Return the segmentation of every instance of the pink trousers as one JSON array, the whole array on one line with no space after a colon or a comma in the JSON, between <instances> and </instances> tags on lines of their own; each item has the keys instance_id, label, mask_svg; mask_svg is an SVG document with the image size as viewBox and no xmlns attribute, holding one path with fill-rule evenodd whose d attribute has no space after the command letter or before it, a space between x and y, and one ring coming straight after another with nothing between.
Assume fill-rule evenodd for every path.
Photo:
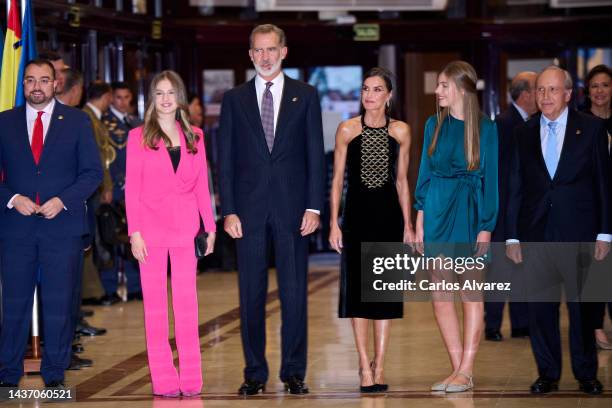
<instances>
[{"instance_id":1,"label":"pink trousers","mask_svg":"<svg viewBox=\"0 0 612 408\"><path fill-rule=\"evenodd\" d=\"M152 383L153 393L159 395L176 393L180 391L184 393L198 393L202 387L201 357L198 326L198 306L196 284L196 274L197 262L193 247L185 248L171 248L147 247L148 255L145 263L140 264L140 274L143 294L147 353ZM169 343L168 301L167 280L167 262L168 252L170 256L172 297L174 319L175 337L179 360L179 369L178 374L174 364L172 350Z\"/></svg>"}]
</instances>

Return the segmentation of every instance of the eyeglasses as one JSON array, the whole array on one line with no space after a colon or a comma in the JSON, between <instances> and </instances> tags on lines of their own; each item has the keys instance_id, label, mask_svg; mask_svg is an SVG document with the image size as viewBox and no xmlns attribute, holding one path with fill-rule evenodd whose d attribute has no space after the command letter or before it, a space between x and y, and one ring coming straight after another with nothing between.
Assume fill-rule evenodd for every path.
<instances>
[{"instance_id":1,"label":"eyeglasses","mask_svg":"<svg viewBox=\"0 0 612 408\"><path fill-rule=\"evenodd\" d=\"M542 95L548 92L549 94L556 95L563 91L565 89L561 87L554 87L550 86L552 87L539 87L535 89L537 93Z\"/></svg>"},{"instance_id":2,"label":"eyeglasses","mask_svg":"<svg viewBox=\"0 0 612 408\"><path fill-rule=\"evenodd\" d=\"M41 86L45 87L54 82L52 81L54 80L47 78L36 79L34 78L28 78L24 79L24 84L30 87L32 87L36 85L36 83L40 84Z\"/></svg>"}]
</instances>

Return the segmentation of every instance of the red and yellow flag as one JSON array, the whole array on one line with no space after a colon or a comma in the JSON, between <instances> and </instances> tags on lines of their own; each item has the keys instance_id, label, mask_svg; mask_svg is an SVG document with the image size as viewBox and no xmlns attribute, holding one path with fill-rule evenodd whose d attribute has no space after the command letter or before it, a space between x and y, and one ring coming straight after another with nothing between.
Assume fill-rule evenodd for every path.
<instances>
[{"instance_id":1,"label":"red and yellow flag","mask_svg":"<svg viewBox=\"0 0 612 408\"><path fill-rule=\"evenodd\" d=\"M16 96L19 67L21 58L21 15L19 11L17 0L11 0L8 16L7 30L5 39L0 77L0 112L13 108L15 104L15 96Z\"/></svg>"}]
</instances>

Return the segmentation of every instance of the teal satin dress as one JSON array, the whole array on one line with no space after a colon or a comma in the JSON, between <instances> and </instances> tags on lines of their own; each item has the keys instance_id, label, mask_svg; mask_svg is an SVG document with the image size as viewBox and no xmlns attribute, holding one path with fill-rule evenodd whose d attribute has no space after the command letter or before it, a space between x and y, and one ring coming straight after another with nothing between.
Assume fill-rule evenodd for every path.
<instances>
[{"instance_id":1,"label":"teal satin dress","mask_svg":"<svg viewBox=\"0 0 612 408\"><path fill-rule=\"evenodd\" d=\"M498 137L495 123L484 116L480 123L480 168L468 172L464 148L464 122L449 115L445 120L440 131L435 152L430 157L428 151L436 126L436 116L431 116L426 122L424 136L424 144L415 194L415 209L424 211L424 231L425 251L427 256L436 256L442 253L447 256L469 256L473 249L479 231L494 231L498 212Z\"/></svg>"}]
</instances>

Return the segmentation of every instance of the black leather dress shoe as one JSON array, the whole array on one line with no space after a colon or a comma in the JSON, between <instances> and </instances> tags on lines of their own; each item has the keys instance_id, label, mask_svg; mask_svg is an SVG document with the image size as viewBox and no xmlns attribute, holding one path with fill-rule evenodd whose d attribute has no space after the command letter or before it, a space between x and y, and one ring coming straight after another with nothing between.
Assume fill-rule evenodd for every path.
<instances>
[{"instance_id":1,"label":"black leather dress shoe","mask_svg":"<svg viewBox=\"0 0 612 408\"><path fill-rule=\"evenodd\" d=\"M6 382L4 381L0 381L0 387L5 388L18 388L18 384Z\"/></svg>"},{"instance_id":2,"label":"black leather dress shoe","mask_svg":"<svg viewBox=\"0 0 612 408\"><path fill-rule=\"evenodd\" d=\"M519 328L515 329L512 329L511 332L511 337L514 338L529 338L529 329L527 328Z\"/></svg>"},{"instance_id":3,"label":"black leather dress shoe","mask_svg":"<svg viewBox=\"0 0 612 408\"><path fill-rule=\"evenodd\" d=\"M500 331L496 329L486 329L485 332L485 339L488 341L495 341L497 342L502 341L503 337Z\"/></svg>"},{"instance_id":4,"label":"black leather dress shoe","mask_svg":"<svg viewBox=\"0 0 612 408\"><path fill-rule=\"evenodd\" d=\"M285 390L292 394L300 395L307 394L309 390L303 380L295 376L290 376L285 383Z\"/></svg>"},{"instance_id":5,"label":"black leather dress shoe","mask_svg":"<svg viewBox=\"0 0 612 408\"><path fill-rule=\"evenodd\" d=\"M82 353L84 350L84 348L81 343L74 343L72 346L72 352L78 354Z\"/></svg>"},{"instance_id":6,"label":"black leather dress shoe","mask_svg":"<svg viewBox=\"0 0 612 408\"><path fill-rule=\"evenodd\" d=\"M91 367L93 365L93 361L90 359L84 359L77 356L76 354L72 354L70 366L66 369L71 370L79 370L83 368Z\"/></svg>"},{"instance_id":7,"label":"black leather dress shoe","mask_svg":"<svg viewBox=\"0 0 612 408\"><path fill-rule=\"evenodd\" d=\"M110 295L106 295L101 298L100 299L100 304L104 306L110 306L117 303L122 301L122 299L115 293L114 293Z\"/></svg>"},{"instance_id":8,"label":"black leather dress shoe","mask_svg":"<svg viewBox=\"0 0 612 408\"><path fill-rule=\"evenodd\" d=\"M83 335L90 336L94 336L103 335L108 331L104 328L97 328L90 325L84 320L80 320L82 321L76 326L76 333Z\"/></svg>"},{"instance_id":9,"label":"black leather dress shoe","mask_svg":"<svg viewBox=\"0 0 612 408\"><path fill-rule=\"evenodd\" d=\"M139 300L143 300L143 295L141 291L137 291L139 292L129 293L128 292L127 299L128 301Z\"/></svg>"},{"instance_id":10,"label":"black leather dress shoe","mask_svg":"<svg viewBox=\"0 0 612 408\"><path fill-rule=\"evenodd\" d=\"M44 384L46 388L62 389L66 388L64 381L56 380L54 380Z\"/></svg>"},{"instance_id":11,"label":"black leather dress shoe","mask_svg":"<svg viewBox=\"0 0 612 408\"><path fill-rule=\"evenodd\" d=\"M265 384L255 380L246 380L241 386L238 391L238 394L243 396L250 395L255 395L260 392L258 391L265 392Z\"/></svg>"},{"instance_id":12,"label":"black leather dress shoe","mask_svg":"<svg viewBox=\"0 0 612 408\"><path fill-rule=\"evenodd\" d=\"M551 380L544 378L540 377L530 386L530 392L533 394L544 394L549 393L553 391L558 391L558 381Z\"/></svg>"},{"instance_id":13,"label":"black leather dress shoe","mask_svg":"<svg viewBox=\"0 0 612 408\"><path fill-rule=\"evenodd\" d=\"M86 310L82 309L81 311L80 309L79 316L82 318L87 317L91 317L94 315L94 311L92 310Z\"/></svg>"},{"instance_id":14,"label":"black leather dress shoe","mask_svg":"<svg viewBox=\"0 0 612 408\"><path fill-rule=\"evenodd\" d=\"M579 381L579 390L587 394L594 395L598 395L602 393L603 389L603 387L600 381L596 379L593 380Z\"/></svg>"}]
</instances>

